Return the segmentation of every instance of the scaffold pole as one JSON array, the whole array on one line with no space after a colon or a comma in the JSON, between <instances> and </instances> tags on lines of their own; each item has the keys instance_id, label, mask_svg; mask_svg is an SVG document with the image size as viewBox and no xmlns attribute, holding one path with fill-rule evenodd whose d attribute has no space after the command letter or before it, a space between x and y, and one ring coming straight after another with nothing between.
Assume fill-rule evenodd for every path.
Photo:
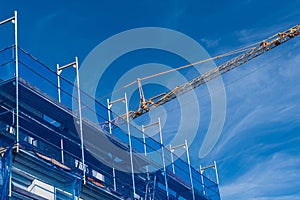
<instances>
[{"instance_id":1,"label":"scaffold pole","mask_svg":"<svg viewBox=\"0 0 300 200\"><path fill-rule=\"evenodd\" d=\"M200 166L200 172L201 178L202 188L202 192L204 196L206 195L205 188L204 180L203 176L203 172L201 164Z\"/></svg>"},{"instance_id":2,"label":"scaffold pole","mask_svg":"<svg viewBox=\"0 0 300 200\"><path fill-rule=\"evenodd\" d=\"M83 183L86 184L86 169L85 162L84 147L83 128L82 117L81 98L80 81L79 70L79 66L78 57L75 57L75 61L65 65L61 66L57 65L58 87L58 98L59 102L61 102L60 85L60 74L63 72L61 71L69 67L74 67L76 71L76 79L77 95L78 111L79 127L79 131L81 151L83 171Z\"/></svg>"},{"instance_id":3,"label":"scaffold pole","mask_svg":"<svg viewBox=\"0 0 300 200\"><path fill-rule=\"evenodd\" d=\"M130 158L131 168L132 177L133 191L133 197L135 198L136 193L135 186L135 177L134 173L133 158L132 145L131 138L130 125L129 110L128 105L127 94L125 93L124 97L125 101L126 111L126 115L127 127L129 143Z\"/></svg>"},{"instance_id":4,"label":"scaffold pole","mask_svg":"<svg viewBox=\"0 0 300 200\"><path fill-rule=\"evenodd\" d=\"M144 144L144 148L145 156L147 156L146 149L145 131L145 129L152 126L157 125L159 132L160 142L162 154L163 170L165 183L166 191L166 195L168 200L169 198L168 184L167 180L166 167L164 151L163 140L161 125L160 118L158 118L158 121L147 125L142 125L143 138ZM148 172L148 166L146 166L147 174Z\"/></svg>"},{"instance_id":5,"label":"scaffold pole","mask_svg":"<svg viewBox=\"0 0 300 200\"><path fill-rule=\"evenodd\" d=\"M57 80L58 96L58 102L61 103L61 88L60 79L60 75L62 71L60 70L59 69L59 65L58 63L56 67L57 69ZM64 149L63 144L63 138L61 138L61 160L63 164L64 162L64 154L63 147Z\"/></svg>"},{"instance_id":6,"label":"scaffold pole","mask_svg":"<svg viewBox=\"0 0 300 200\"><path fill-rule=\"evenodd\" d=\"M144 151L144 155L147 156L147 151L146 140L145 129L148 127L143 125L142 126L142 131L143 141ZM146 169L147 177L148 181L150 178L149 173L149 169L148 165L146 165Z\"/></svg>"},{"instance_id":7,"label":"scaffold pole","mask_svg":"<svg viewBox=\"0 0 300 200\"><path fill-rule=\"evenodd\" d=\"M109 133L112 134L111 118L111 109L112 105L109 99L107 99L107 105L108 115L108 119Z\"/></svg>"},{"instance_id":8,"label":"scaffold pole","mask_svg":"<svg viewBox=\"0 0 300 200\"><path fill-rule=\"evenodd\" d=\"M61 162L64 163L64 141L62 137L61 138L60 142L61 154Z\"/></svg>"},{"instance_id":9,"label":"scaffold pole","mask_svg":"<svg viewBox=\"0 0 300 200\"><path fill-rule=\"evenodd\" d=\"M172 147L171 143L169 146L170 149L171 159L172 173L175 174L174 158L173 152L174 150Z\"/></svg>"},{"instance_id":10,"label":"scaffold pole","mask_svg":"<svg viewBox=\"0 0 300 200\"><path fill-rule=\"evenodd\" d=\"M218 174L216 161L214 161L213 165L205 166L207 167L201 167L200 165L200 172L203 173L206 169L213 168L215 171L216 184L219 184L219 181Z\"/></svg>"},{"instance_id":11,"label":"scaffold pole","mask_svg":"<svg viewBox=\"0 0 300 200\"><path fill-rule=\"evenodd\" d=\"M61 103L61 88L60 79L60 75L62 71L59 66L59 64L57 64L56 68L57 66L57 81L58 95L58 102Z\"/></svg>"},{"instance_id":12,"label":"scaffold pole","mask_svg":"<svg viewBox=\"0 0 300 200\"><path fill-rule=\"evenodd\" d=\"M194 189L193 180L191 166L190 160L189 151L187 140L185 140L185 146L187 158L189 169L190 180L192 193L193 200L195 200L195 193Z\"/></svg>"},{"instance_id":13,"label":"scaffold pole","mask_svg":"<svg viewBox=\"0 0 300 200\"><path fill-rule=\"evenodd\" d=\"M219 181L218 172L216 161L214 161L214 166L216 178L216 182L218 186L219 185Z\"/></svg>"},{"instance_id":14,"label":"scaffold pole","mask_svg":"<svg viewBox=\"0 0 300 200\"><path fill-rule=\"evenodd\" d=\"M172 147L170 144L171 158L171 159L173 171L174 175L175 173L174 165L173 162L174 164L174 159L172 153L173 155L174 150L180 148L184 148L186 152L187 160L188 164L189 172L190 181L191 185L192 199L195 200L195 195L193 182L191 166L189 154L188 144L186 139L185 138L185 143L175 146Z\"/></svg>"},{"instance_id":15,"label":"scaffold pole","mask_svg":"<svg viewBox=\"0 0 300 200\"><path fill-rule=\"evenodd\" d=\"M112 104L111 104L109 99L107 99L108 120L109 132L109 134L112 134L111 117L111 110ZM113 169L112 173L113 171L113 181L114 191L118 190L117 189L116 182L116 176L114 164L114 156L112 155L113 162L113 166L112 171Z\"/></svg>"},{"instance_id":16,"label":"scaffold pole","mask_svg":"<svg viewBox=\"0 0 300 200\"><path fill-rule=\"evenodd\" d=\"M80 82L79 71L78 57L75 57L75 61L76 75L77 91L78 101L78 105L79 123L80 132L81 148L82 159L83 169L83 181L85 185L86 183L86 168L85 163L84 146L83 130L82 117L81 100Z\"/></svg>"},{"instance_id":17,"label":"scaffold pole","mask_svg":"<svg viewBox=\"0 0 300 200\"><path fill-rule=\"evenodd\" d=\"M169 195L168 182L167 178L166 165L165 158L164 149L163 140L162 131L160 118L158 118L158 124L160 139L161 148L162 154L163 168L164 172L164 176L166 191L167 200L169 200Z\"/></svg>"},{"instance_id":18,"label":"scaffold pole","mask_svg":"<svg viewBox=\"0 0 300 200\"><path fill-rule=\"evenodd\" d=\"M14 25L14 29L15 45L15 68L16 88L16 140L17 144L16 151L19 152L19 66L18 49L18 26L17 11L14 11L14 16L13 18L9 18L13 21Z\"/></svg>"}]
</instances>

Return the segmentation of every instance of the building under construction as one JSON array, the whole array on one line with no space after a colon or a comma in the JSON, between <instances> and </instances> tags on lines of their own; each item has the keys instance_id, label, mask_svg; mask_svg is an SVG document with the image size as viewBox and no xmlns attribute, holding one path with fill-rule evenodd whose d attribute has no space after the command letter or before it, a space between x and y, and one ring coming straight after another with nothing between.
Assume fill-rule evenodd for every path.
<instances>
[{"instance_id":1,"label":"building under construction","mask_svg":"<svg viewBox=\"0 0 300 200\"><path fill-rule=\"evenodd\" d=\"M217 181L212 181L201 173L207 168L197 169L193 168L190 162L187 141L183 141L183 144L171 147L165 147L162 140L162 133L159 118L157 123L146 125L139 129L131 125L126 94L123 99L109 101L107 106L102 105L95 99L80 90L78 67L78 60L66 65L57 65L57 71L53 71L26 52L18 46L17 12L14 16L1 22L0 25L15 26L15 37L14 44L0 51L0 122L1 172L0 177L1 199L146 199L178 199L219 200L220 196ZM110 109L113 104L118 102L123 103L127 115L116 122L110 116L117 116ZM65 68L73 68L77 78L74 84L64 78L60 75ZM150 126L156 126L161 139L157 141L147 135L146 129ZM183 148L187 159L182 159L176 155L176 148ZM96 122L88 118L89 114L96 116ZM93 110L87 102L92 102ZM215 162L211 167L216 170ZM94 138L95 142L89 138Z\"/></svg>"},{"instance_id":2,"label":"building under construction","mask_svg":"<svg viewBox=\"0 0 300 200\"><path fill-rule=\"evenodd\" d=\"M128 110L128 101L125 93L124 98L108 100L106 107L80 89L79 67L78 60L65 65L57 65L56 72L40 62L18 46L17 13L13 16L1 22L0 25L14 25L14 44L0 51L0 122L1 172L0 177L1 199L138 199L143 200L162 199L219 200L218 177L216 163L210 166L197 169L193 168L190 162L188 145L186 141L166 147L163 142L162 131L160 120L152 124L146 124L139 128L131 124L130 120L150 111L154 108L170 101L178 95L183 94L225 73L299 35L300 29L298 25L284 32L273 36L253 47L243 50L241 55L232 59L212 70L168 92L147 100L144 97L140 85L141 108L136 112ZM62 77L61 73L68 68L73 68L76 78L75 84ZM117 103L125 107L125 115L118 117L110 108ZM150 126L156 127L159 134L159 141L149 137L146 130ZM216 180L211 180L202 173L210 168L215 170ZM184 157L179 157L175 151L180 148L185 152Z\"/></svg>"}]
</instances>

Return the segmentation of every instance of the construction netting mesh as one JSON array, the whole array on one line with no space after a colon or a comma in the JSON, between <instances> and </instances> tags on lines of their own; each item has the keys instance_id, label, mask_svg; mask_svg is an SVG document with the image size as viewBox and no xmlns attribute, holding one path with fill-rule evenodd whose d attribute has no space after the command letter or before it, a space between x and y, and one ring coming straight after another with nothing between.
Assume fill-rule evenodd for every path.
<instances>
[{"instance_id":1,"label":"construction netting mesh","mask_svg":"<svg viewBox=\"0 0 300 200\"><path fill-rule=\"evenodd\" d=\"M10 181L12 171L12 155L13 145L9 146L3 154L1 159L0 166L0 189L1 193L0 194L1 200L6 200L9 194L9 190L11 186Z\"/></svg>"},{"instance_id":2,"label":"construction netting mesh","mask_svg":"<svg viewBox=\"0 0 300 200\"><path fill-rule=\"evenodd\" d=\"M135 152L143 155L147 152L147 157L151 162L138 173L145 173L147 168L151 173L163 169L163 160L166 164L166 175L170 178L180 183L183 187L190 188L192 184L191 179L192 178L194 188L197 192L211 199L216 200L220 198L217 184L203 175L198 171L191 167L191 176L186 158L179 157L171 152L170 149L164 146L156 139L150 137L139 128L130 123L129 127L131 134L131 144ZM62 75L58 75L53 69L57 66L49 67L40 62L22 49L18 49L19 61L19 77L24 80L44 95L60 103L72 112L78 118L79 110L77 86L75 81L70 81ZM80 168L81 160L80 141L66 137L57 132L49 132L51 139L46 139L40 134L42 129L38 130L29 130L29 127L34 126L31 117L23 113L19 113L25 121L20 121L20 139L28 142L31 137L38 141L39 145L34 145L39 151L48 153L51 158L64 163L72 168ZM94 126L99 127L108 135L111 130L111 135L125 145L129 145L128 128L128 124L125 118L119 116L83 91L80 91L81 103L80 105L83 118ZM15 48L12 46L0 51L0 80L8 80L15 77ZM88 166L87 174L92 177L94 171L101 173L105 178L102 184L105 189L112 190L114 187L114 176L112 170L106 167L102 167L93 161L93 156L85 148L86 160L85 164ZM133 191L132 180L131 176L124 176L123 172L116 171L116 182L117 190L126 193L130 196ZM9 157L3 156L1 163L2 175L2 188L7 187L6 179L9 174L7 170L4 166L10 162ZM64 145L64 158L61 157L61 139L63 139ZM141 194L145 191L145 186L136 188ZM73 184L75 188L79 188L79 181L75 180ZM80 190L75 190L74 195L78 197ZM112 115L114 120L109 121L108 114ZM165 185L160 185L161 189L165 191ZM49 118L47 122L52 123L53 119ZM188 193L191 193L191 189L187 189ZM60 86L58 88L58 78ZM129 153L127 149L125 153ZM104 164L106 160L102 160Z\"/></svg>"}]
</instances>

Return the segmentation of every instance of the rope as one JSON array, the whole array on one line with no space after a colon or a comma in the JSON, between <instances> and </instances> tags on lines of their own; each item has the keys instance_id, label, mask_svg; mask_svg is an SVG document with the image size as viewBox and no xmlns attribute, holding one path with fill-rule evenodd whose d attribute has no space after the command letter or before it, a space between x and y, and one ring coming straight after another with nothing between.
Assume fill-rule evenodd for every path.
<instances>
[{"instance_id":1,"label":"rope","mask_svg":"<svg viewBox=\"0 0 300 200\"><path fill-rule=\"evenodd\" d=\"M185 65L169 70L158 73L141 78L139 78L140 81L145 80L159 76L166 74L183 69L191 67L195 65L197 65L210 61L218 59L232 55L244 52L249 50L254 47L253 46L262 43L260 42L256 42L254 43L241 48L228 52L214 57L202 60L192 63ZM135 80L128 84L122 87L121 87L116 90L105 95L98 99L99 101L109 96L114 93L116 93L129 87L137 83L137 80ZM269 39L275 36L277 35L275 35L268 38Z\"/></svg>"}]
</instances>

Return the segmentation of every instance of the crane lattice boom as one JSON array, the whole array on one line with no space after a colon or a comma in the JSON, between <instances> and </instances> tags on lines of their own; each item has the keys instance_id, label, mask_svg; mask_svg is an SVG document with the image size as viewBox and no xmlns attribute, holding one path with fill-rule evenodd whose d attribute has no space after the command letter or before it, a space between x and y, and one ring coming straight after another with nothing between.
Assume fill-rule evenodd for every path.
<instances>
[{"instance_id":1,"label":"crane lattice boom","mask_svg":"<svg viewBox=\"0 0 300 200\"><path fill-rule=\"evenodd\" d=\"M284 32L277 34L264 40L257 45L245 51L238 56L233 58L213 69L183 84L176 87L168 92L163 93L151 98L147 100L146 99L141 91L140 105L139 109L136 111L129 111L130 119L134 119L174 99L178 96L182 95L202 85L215 78L220 76L225 73L240 66L256 57L261 55L270 50L288 41L296 36L300 35L300 25L297 25L289 29ZM141 84L138 88L142 91Z\"/></svg>"}]
</instances>

